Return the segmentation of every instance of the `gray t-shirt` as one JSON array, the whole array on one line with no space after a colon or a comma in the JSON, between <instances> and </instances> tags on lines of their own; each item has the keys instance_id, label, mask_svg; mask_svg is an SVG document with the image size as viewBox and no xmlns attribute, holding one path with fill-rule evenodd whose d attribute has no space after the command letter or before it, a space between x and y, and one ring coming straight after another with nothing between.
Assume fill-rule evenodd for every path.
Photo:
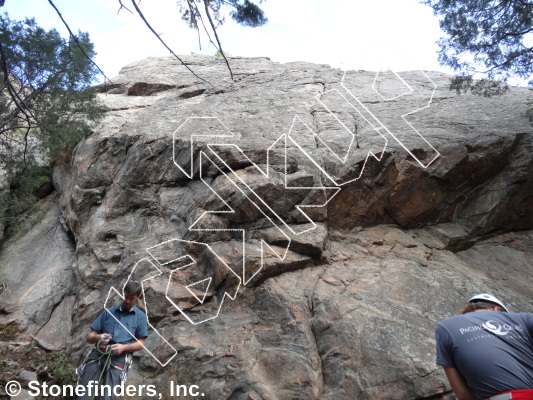
<instances>
[{"instance_id":1,"label":"gray t-shirt","mask_svg":"<svg viewBox=\"0 0 533 400\"><path fill-rule=\"evenodd\" d=\"M525 313L508 313L496 311L478 311L448 318L438 323L436 330L437 352L437 364L444 366L457 368L467 381L477 399L484 399L507 390L522 389L533 389L533 314Z\"/></svg>"}]
</instances>

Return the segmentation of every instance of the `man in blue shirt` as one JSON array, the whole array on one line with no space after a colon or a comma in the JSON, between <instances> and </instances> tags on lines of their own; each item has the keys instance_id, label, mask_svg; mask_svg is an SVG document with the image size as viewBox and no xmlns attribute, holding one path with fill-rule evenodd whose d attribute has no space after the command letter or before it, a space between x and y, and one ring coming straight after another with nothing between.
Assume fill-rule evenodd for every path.
<instances>
[{"instance_id":1,"label":"man in blue shirt","mask_svg":"<svg viewBox=\"0 0 533 400\"><path fill-rule=\"evenodd\" d=\"M79 384L87 388L85 395L78 397L78 400L90 400L95 397L104 400L112 400L116 398L112 390L100 392L100 396L94 396L94 385L91 392L89 388L89 382L98 381L99 385L105 385L113 388L125 381L127 370L131 361L131 353L142 349L148 333L147 322L147 316L136 305L142 294L142 287L138 281L129 281L124 288L124 298L122 304L104 310L91 325L86 341L91 344L96 344L98 348L93 349L86 360L78 370L79 376Z\"/></svg>"},{"instance_id":2,"label":"man in blue shirt","mask_svg":"<svg viewBox=\"0 0 533 400\"><path fill-rule=\"evenodd\" d=\"M479 294L470 299L459 315L448 318L438 323L436 330L437 354L437 363L443 367L452 389L459 400L477 400L492 399L496 400L521 399L533 399L533 314L525 313L510 313L500 300L489 294Z\"/></svg>"}]
</instances>

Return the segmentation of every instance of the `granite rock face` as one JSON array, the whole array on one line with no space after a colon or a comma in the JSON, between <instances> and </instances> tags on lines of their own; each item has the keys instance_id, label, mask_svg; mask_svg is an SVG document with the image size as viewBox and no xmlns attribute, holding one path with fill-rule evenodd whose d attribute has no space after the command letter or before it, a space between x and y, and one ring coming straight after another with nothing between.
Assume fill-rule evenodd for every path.
<instances>
[{"instance_id":1,"label":"granite rock face","mask_svg":"<svg viewBox=\"0 0 533 400\"><path fill-rule=\"evenodd\" d=\"M454 314L471 294L491 291L518 312L531 309L533 252L533 133L525 114L530 91L513 87L505 96L488 99L451 93L447 88L449 77L433 72L347 72L307 63L276 64L265 58L231 59L236 82L232 82L221 58L188 55L185 62L208 83L194 76L172 58L147 59L126 66L112 83L98 88L109 110L103 123L75 149L69 168L54 167L55 193L50 198L45 219L27 235L7 244L0 254L10 285L0 296L0 323L15 323L26 340L31 334L80 358L87 348L84 339L90 323L103 308L120 301L120 290L128 279L143 279L146 310L152 326L146 350L137 353L129 384L155 384L165 400L176 397L170 384L197 385L207 399L443 399L454 398L442 372L435 364L434 325L441 319Z\"/></svg>"}]
</instances>

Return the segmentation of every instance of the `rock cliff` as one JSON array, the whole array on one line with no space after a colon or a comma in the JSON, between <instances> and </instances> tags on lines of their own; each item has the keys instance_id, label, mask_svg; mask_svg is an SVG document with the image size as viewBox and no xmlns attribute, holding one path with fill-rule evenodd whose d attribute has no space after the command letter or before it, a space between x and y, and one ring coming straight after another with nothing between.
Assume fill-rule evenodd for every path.
<instances>
[{"instance_id":1,"label":"rock cliff","mask_svg":"<svg viewBox=\"0 0 533 400\"><path fill-rule=\"evenodd\" d=\"M150 58L126 66L110 84L99 86L101 100L110 108L104 121L76 148L69 162L54 166L55 191L41 207L45 216L31 231L4 244L0 257L9 286L0 295L0 323L17 326L22 340L34 336L53 347L66 349L77 363L88 348L84 341L90 323L103 308L120 301L121 290L127 279L143 279L146 309L152 327L146 349L137 354L128 384L155 384L164 399L174 399L169 384L197 385L207 400L360 399L453 399L442 370L435 365L435 322L454 314L472 293L491 292L516 311L532 310L533 262L533 132L525 114L531 91L514 87L504 96L487 99L448 91L449 76L434 72L347 72L302 62L276 64L265 58L232 58L234 83L219 57L187 56L184 60L203 79L193 76L173 58Z\"/></svg>"}]
</instances>

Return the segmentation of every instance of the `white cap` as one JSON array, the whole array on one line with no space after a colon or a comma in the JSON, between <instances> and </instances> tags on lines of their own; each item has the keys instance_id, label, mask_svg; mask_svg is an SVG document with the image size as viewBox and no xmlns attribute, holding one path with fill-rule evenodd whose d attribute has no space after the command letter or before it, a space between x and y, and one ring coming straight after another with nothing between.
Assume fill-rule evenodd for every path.
<instances>
[{"instance_id":1,"label":"white cap","mask_svg":"<svg viewBox=\"0 0 533 400\"><path fill-rule=\"evenodd\" d=\"M485 294L479 294L474 296L467 301L470 302L475 302L476 300L489 302L497 305L501 307L505 312L509 313L509 311L502 302L495 297L489 294L483 293Z\"/></svg>"}]
</instances>

